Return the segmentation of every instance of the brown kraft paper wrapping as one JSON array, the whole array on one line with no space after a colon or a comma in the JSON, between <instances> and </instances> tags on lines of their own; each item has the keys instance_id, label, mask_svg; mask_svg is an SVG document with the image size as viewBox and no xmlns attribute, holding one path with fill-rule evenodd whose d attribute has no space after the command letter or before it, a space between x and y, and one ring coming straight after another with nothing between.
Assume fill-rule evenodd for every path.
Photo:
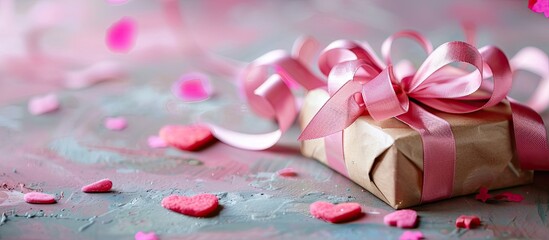
<instances>
[{"instance_id":1,"label":"brown kraft paper wrapping","mask_svg":"<svg viewBox=\"0 0 549 240\"><path fill-rule=\"evenodd\" d=\"M394 208L399 209L419 205L421 196L423 172L423 147L419 133L394 118L379 122L374 121L370 116L362 116L344 131L344 144L345 165L351 180L363 187ZM474 193L482 186L492 189L502 188L531 183L533 178L533 172L520 169L512 144L510 124L511 114L509 105L503 103L494 107L474 113L458 115L437 112L433 113L449 122L456 141L456 158L453 197ZM328 99L329 95L326 91L318 89L309 92L305 98L299 118L299 123L302 130ZM324 138L302 141L301 151L303 155L313 158L327 165Z\"/></svg>"}]
</instances>

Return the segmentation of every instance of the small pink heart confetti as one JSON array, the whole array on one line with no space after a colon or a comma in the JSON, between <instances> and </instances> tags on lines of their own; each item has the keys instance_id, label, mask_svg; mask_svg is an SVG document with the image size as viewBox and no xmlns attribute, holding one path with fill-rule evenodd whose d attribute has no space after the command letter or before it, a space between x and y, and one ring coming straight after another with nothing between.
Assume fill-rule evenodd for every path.
<instances>
[{"instance_id":1,"label":"small pink heart confetti","mask_svg":"<svg viewBox=\"0 0 549 240\"><path fill-rule=\"evenodd\" d=\"M105 119L104 125L107 129L111 130L118 131L125 129L127 126L127 121L125 118L121 117L110 117Z\"/></svg>"},{"instance_id":2,"label":"small pink heart confetti","mask_svg":"<svg viewBox=\"0 0 549 240\"><path fill-rule=\"evenodd\" d=\"M185 196L172 195L164 198L161 203L162 206L167 209L176 212L186 215L196 217L205 217L209 215L215 211L218 207L218 199L216 195L210 194L201 194L189 197Z\"/></svg>"},{"instance_id":3,"label":"small pink heart confetti","mask_svg":"<svg viewBox=\"0 0 549 240\"><path fill-rule=\"evenodd\" d=\"M24 195L24 199L27 203L36 204L51 204L56 203L55 197L52 195L44 193L38 192L29 192Z\"/></svg>"},{"instance_id":4,"label":"small pink heart confetti","mask_svg":"<svg viewBox=\"0 0 549 240\"><path fill-rule=\"evenodd\" d=\"M532 6L531 10L537 13L544 13L545 17L548 18L549 18L549 0L537 0L535 4Z\"/></svg>"},{"instance_id":5,"label":"small pink heart confetti","mask_svg":"<svg viewBox=\"0 0 549 240\"><path fill-rule=\"evenodd\" d=\"M502 200L510 202L520 202L524 200L524 198L522 195L509 192L504 192L493 197L498 200Z\"/></svg>"},{"instance_id":6,"label":"small pink heart confetti","mask_svg":"<svg viewBox=\"0 0 549 240\"><path fill-rule=\"evenodd\" d=\"M148 232L148 233L139 231L135 235L135 240L158 240L158 239L157 235L153 232Z\"/></svg>"},{"instance_id":7,"label":"small pink heart confetti","mask_svg":"<svg viewBox=\"0 0 549 240\"><path fill-rule=\"evenodd\" d=\"M297 176L297 172L292 168L284 168L279 170L278 169L277 173L279 176L288 177L292 177Z\"/></svg>"},{"instance_id":8,"label":"small pink heart confetti","mask_svg":"<svg viewBox=\"0 0 549 240\"><path fill-rule=\"evenodd\" d=\"M52 112L58 109L59 109L60 104L58 99L56 95L54 94L50 94L43 96L39 96L31 98L28 104L28 110L31 114L35 115L39 115Z\"/></svg>"},{"instance_id":9,"label":"small pink heart confetti","mask_svg":"<svg viewBox=\"0 0 549 240\"><path fill-rule=\"evenodd\" d=\"M334 223L338 223L345 222L353 220L357 218L362 214L362 210L360 204L356 203L349 203L333 204L328 202L318 201L310 204L310 212L313 217L324 220L328 222Z\"/></svg>"},{"instance_id":10,"label":"small pink heart confetti","mask_svg":"<svg viewBox=\"0 0 549 240\"><path fill-rule=\"evenodd\" d=\"M117 52L126 53L130 51L134 44L136 32L137 32L137 24L132 18L128 17L123 17L112 25L107 29L106 39L106 43L110 50Z\"/></svg>"},{"instance_id":11,"label":"small pink heart confetti","mask_svg":"<svg viewBox=\"0 0 549 240\"><path fill-rule=\"evenodd\" d=\"M424 239L424 236L422 232L420 231L405 231L399 238L399 240L417 240Z\"/></svg>"},{"instance_id":12,"label":"small pink heart confetti","mask_svg":"<svg viewBox=\"0 0 549 240\"><path fill-rule=\"evenodd\" d=\"M469 216L465 215L460 215L456 220L456 227L459 228L464 228L471 229L480 226L480 221L479 217L473 215Z\"/></svg>"},{"instance_id":13,"label":"small pink heart confetti","mask_svg":"<svg viewBox=\"0 0 549 240\"><path fill-rule=\"evenodd\" d=\"M402 228L414 228L416 225L417 219L417 215L416 211L408 209L404 209L406 210L400 210L393 212L389 214L384 217L384 223L389 226L396 226Z\"/></svg>"},{"instance_id":14,"label":"small pink heart confetti","mask_svg":"<svg viewBox=\"0 0 549 240\"><path fill-rule=\"evenodd\" d=\"M175 82L172 86L172 93L177 97L187 102L191 102L202 101L208 99L212 94L213 90L208 77L205 74L193 72L195 73L189 73L181 76L179 80Z\"/></svg>"},{"instance_id":15,"label":"small pink heart confetti","mask_svg":"<svg viewBox=\"0 0 549 240\"><path fill-rule=\"evenodd\" d=\"M108 192L111 190L112 186L113 185L111 180L107 179L103 179L98 181L82 187L81 190L82 192L89 193L93 193Z\"/></svg>"},{"instance_id":16,"label":"small pink heart confetti","mask_svg":"<svg viewBox=\"0 0 549 240\"><path fill-rule=\"evenodd\" d=\"M488 189L485 187L481 187L478 194L474 198L483 202L485 202L491 198L493 197L489 194L488 193Z\"/></svg>"},{"instance_id":17,"label":"small pink heart confetti","mask_svg":"<svg viewBox=\"0 0 549 240\"><path fill-rule=\"evenodd\" d=\"M189 151L194 151L198 150L212 142L215 141L215 138L210 130L207 126L201 125L168 125L161 128L159 132L159 136L170 146L175 147L182 150Z\"/></svg>"},{"instance_id":18,"label":"small pink heart confetti","mask_svg":"<svg viewBox=\"0 0 549 240\"><path fill-rule=\"evenodd\" d=\"M148 144L149 147L154 148L164 148L168 147L168 145L161 137L157 136L149 136L147 140Z\"/></svg>"}]
</instances>

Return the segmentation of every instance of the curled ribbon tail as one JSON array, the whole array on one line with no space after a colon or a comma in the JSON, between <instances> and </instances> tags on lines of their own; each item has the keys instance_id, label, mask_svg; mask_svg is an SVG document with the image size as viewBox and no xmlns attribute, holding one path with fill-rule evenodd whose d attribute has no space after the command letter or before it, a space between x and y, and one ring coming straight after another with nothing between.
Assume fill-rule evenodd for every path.
<instances>
[{"instance_id":1,"label":"curled ribbon tail","mask_svg":"<svg viewBox=\"0 0 549 240\"><path fill-rule=\"evenodd\" d=\"M349 126L363 113L364 109L356 101L354 97L354 93L360 93L362 89L362 85L355 81L349 81L340 88L322 107L311 120L299 137L298 140L306 140L324 137L343 130Z\"/></svg>"}]
</instances>

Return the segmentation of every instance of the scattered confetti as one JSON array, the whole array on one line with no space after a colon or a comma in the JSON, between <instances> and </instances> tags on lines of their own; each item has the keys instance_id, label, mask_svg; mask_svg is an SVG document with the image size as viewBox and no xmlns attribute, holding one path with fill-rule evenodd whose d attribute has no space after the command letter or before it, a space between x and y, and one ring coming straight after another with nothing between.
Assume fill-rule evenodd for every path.
<instances>
[{"instance_id":1,"label":"scattered confetti","mask_svg":"<svg viewBox=\"0 0 549 240\"><path fill-rule=\"evenodd\" d=\"M483 202L492 201L501 201L516 202L520 202L524 200L524 198L522 195L509 192L505 192L494 196L488 194L488 189L484 187L481 187L478 194L474 198Z\"/></svg>"},{"instance_id":2,"label":"scattered confetti","mask_svg":"<svg viewBox=\"0 0 549 240\"><path fill-rule=\"evenodd\" d=\"M24 199L27 203L38 204L51 204L56 203L56 200L54 196L49 194L38 192L29 192L24 195Z\"/></svg>"},{"instance_id":3,"label":"scattered confetti","mask_svg":"<svg viewBox=\"0 0 549 240\"><path fill-rule=\"evenodd\" d=\"M150 232L146 233L147 232L140 232L142 231L135 233L135 240L157 240L159 239L155 233L154 232Z\"/></svg>"},{"instance_id":4,"label":"scattered confetti","mask_svg":"<svg viewBox=\"0 0 549 240\"><path fill-rule=\"evenodd\" d=\"M424 236L422 232L420 231L405 231L399 238L399 240L417 240L424 239Z\"/></svg>"},{"instance_id":5,"label":"scattered confetti","mask_svg":"<svg viewBox=\"0 0 549 240\"><path fill-rule=\"evenodd\" d=\"M163 148L168 147L168 145L163 139L158 136L149 136L147 140L148 144L149 147L154 148Z\"/></svg>"},{"instance_id":6,"label":"scattered confetti","mask_svg":"<svg viewBox=\"0 0 549 240\"><path fill-rule=\"evenodd\" d=\"M355 219L362 215L362 210L360 204L356 203L349 203L333 204L328 202L318 201L310 204L310 212L313 217L324 220L328 222L334 223L338 223L350 221Z\"/></svg>"},{"instance_id":7,"label":"scattered confetti","mask_svg":"<svg viewBox=\"0 0 549 240\"><path fill-rule=\"evenodd\" d=\"M39 96L31 98L28 104L28 110L31 114L35 115L39 115L55 111L59 108L60 104L58 99L56 95L54 94L50 94L43 96Z\"/></svg>"},{"instance_id":8,"label":"scattered confetti","mask_svg":"<svg viewBox=\"0 0 549 240\"><path fill-rule=\"evenodd\" d=\"M522 195L508 192L505 192L494 196L494 199L507 201L510 202L520 202L524 200L524 198Z\"/></svg>"},{"instance_id":9,"label":"scattered confetti","mask_svg":"<svg viewBox=\"0 0 549 240\"><path fill-rule=\"evenodd\" d=\"M136 33L137 29L136 22L132 18L128 17L123 17L108 28L106 36L106 43L110 50L115 52L126 53L130 51L134 44L134 40Z\"/></svg>"},{"instance_id":10,"label":"scattered confetti","mask_svg":"<svg viewBox=\"0 0 549 240\"><path fill-rule=\"evenodd\" d=\"M480 221L479 217L473 215L469 216L465 215L460 215L456 220L456 227L459 228L464 228L471 229L480 226Z\"/></svg>"},{"instance_id":11,"label":"scattered confetti","mask_svg":"<svg viewBox=\"0 0 549 240\"><path fill-rule=\"evenodd\" d=\"M205 74L199 73L190 73L184 75L177 81L172 85L172 93L177 97L187 102L191 102L202 101L208 99L211 95L213 91L209 79Z\"/></svg>"},{"instance_id":12,"label":"scattered confetti","mask_svg":"<svg viewBox=\"0 0 549 240\"><path fill-rule=\"evenodd\" d=\"M112 186L112 181L108 179L103 179L98 181L82 187L81 190L83 192L89 193L108 192L111 190Z\"/></svg>"},{"instance_id":13,"label":"scattered confetti","mask_svg":"<svg viewBox=\"0 0 549 240\"><path fill-rule=\"evenodd\" d=\"M176 212L186 215L196 217L204 217L208 216L215 211L218 207L218 199L215 195L211 194L200 194L191 197L183 196L172 195L164 198L161 203L162 206L167 209Z\"/></svg>"},{"instance_id":14,"label":"scattered confetti","mask_svg":"<svg viewBox=\"0 0 549 240\"><path fill-rule=\"evenodd\" d=\"M277 173L279 176L288 177L292 177L297 176L297 172L292 168L284 168L277 171Z\"/></svg>"},{"instance_id":15,"label":"scattered confetti","mask_svg":"<svg viewBox=\"0 0 549 240\"><path fill-rule=\"evenodd\" d=\"M201 125L169 125L161 128L159 132L159 136L170 146L178 148L182 150L188 151L192 151L197 150L216 139L215 138L208 127Z\"/></svg>"},{"instance_id":16,"label":"scattered confetti","mask_svg":"<svg viewBox=\"0 0 549 240\"><path fill-rule=\"evenodd\" d=\"M110 130L119 131L125 129L127 126L127 121L125 118L121 117L109 117L111 118L106 118L104 124L105 127Z\"/></svg>"},{"instance_id":17,"label":"scattered confetti","mask_svg":"<svg viewBox=\"0 0 549 240\"><path fill-rule=\"evenodd\" d=\"M531 9L535 12L538 13L544 13L545 17L548 18L549 18L549 0L537 0L535 4L533 5Z\"/></svg>"},{"instance_id":18,"label":"scattered confetti","mask_svg":"<svg viewBox=\"0 0 549 240\"><path fill-rule=\"evenodd\" d=\"M384 217L384 223L387 225L392 226L396 226L402 228L413 228L416 226L417 220L417 212L413 210L406 209L404 210L398 210L389 214Z\"/></svg>"},{"instance_id":19,"label":"scattered confetti","mask_svg":"<svg viewBox=\"0 0 549 240\"><path fill-rule=\"evenodd\" d=\"M488 189L485 187L481 187L478 194L474 198L483 202L485 202L491 198L493 197L489 194L488 193Z\"/></svg>"}]
</instances>

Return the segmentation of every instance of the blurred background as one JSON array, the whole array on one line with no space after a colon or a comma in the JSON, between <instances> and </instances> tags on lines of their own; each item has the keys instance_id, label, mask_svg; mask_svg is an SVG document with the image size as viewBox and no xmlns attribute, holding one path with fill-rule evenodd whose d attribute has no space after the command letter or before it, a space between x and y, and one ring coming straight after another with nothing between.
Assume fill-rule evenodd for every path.
<instances>
[{"instance_id":1,"label":"blurred background","mask_svg":"<svg viewBox=\"0 0 549 240\"><path fill-rule=\"evenodd\" d=\"M425 35L437 46L447 41L460 40L465 41L464 28L474 33L478 46L492 44L501 47L510 57L526 46L534 46L549 52L549 33L547 29L549 19L529 9L527 1L511 0L372 1L354 0L330 1L319 0L299 1L254 1L248 0L206 1L177 1L173 0L139 1L104 0L99 1L44 0L38 1L16 0L0 0L0 104L4 105L23 100L31 96L69 88L83 88L70 83L71 77L95 64L107 61L122 66L127 77L124 81L137 81L140 69L147 68L152 75L159 76L155 81L174 81L183 73L190 71L200 71L212 75L215 81L238 81L236 71L250 61L271 50L278 49L290 49L294 40L303 35L309 35L318 39L323 47L331 41L339 39L367 40L378 53L382 40L396 31L408 29L419 31ZM107 28L123 17L129 17L135 21L136 29L134 44L130 51L123 53L113 52L104 44ZM423 56L420 48L403 40L395 54L418 55L416 64L422 62ZM513 88L513 94L520 98L520 92L531 93L536 82Z\"/></svg>"}]
</instances>

